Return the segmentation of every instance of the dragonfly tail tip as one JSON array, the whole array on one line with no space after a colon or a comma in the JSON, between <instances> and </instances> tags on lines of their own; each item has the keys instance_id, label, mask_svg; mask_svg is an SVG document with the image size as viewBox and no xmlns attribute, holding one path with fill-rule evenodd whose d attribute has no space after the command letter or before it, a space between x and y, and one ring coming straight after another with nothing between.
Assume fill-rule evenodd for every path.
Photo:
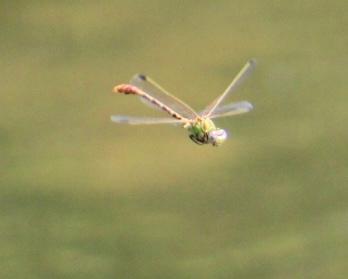
<instances>
[{"instance_id":1,"label":"dragonfly tail tip","mask_svg":"<svg viewBox=\"0 0 348 279\"><path fill-rule=\"evenodd\" d=\"M119 93L120 85L116 85L118 86L114 86L112 90L113 93Z\"/></svg>"}]
</instances>

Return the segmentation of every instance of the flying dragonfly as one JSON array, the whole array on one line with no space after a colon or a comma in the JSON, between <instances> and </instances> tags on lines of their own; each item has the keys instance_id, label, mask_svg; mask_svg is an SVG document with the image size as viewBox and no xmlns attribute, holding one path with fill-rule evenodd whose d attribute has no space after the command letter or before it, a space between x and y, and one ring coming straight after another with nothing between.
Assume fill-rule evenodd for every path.
<instances>
[{"instance_id":1,"label":"flying dragonfly","mask_svg":"<svg viewBox=\"0 0 348 279\"><path fill-rule=\"evenodd\" d=\"M164 118L142 117L138 117L119 115L110 116L112 121L118 123L124 123L134 125L138 125L143 124L147 125L154 124L182 124L184 128L188 130L190 139L197 144L201 145L206 144L211 144L214 146L220 146L227 138L227 132L223 129L216 127L212 119L240 114L248 112L253 109L252 104L246 101L242 101L223 105L223 101L251 74L256 65L255 60L249 60L236 76L224 92L218 97L202 111L198 113L185 103L165 90L150 78L140 74L135 75L131 80L129 84L122 84L114 87L113 90L114 93L130 94L138 96L143 103L168 113L171 117Z\"/></svg>"}]
</instances>

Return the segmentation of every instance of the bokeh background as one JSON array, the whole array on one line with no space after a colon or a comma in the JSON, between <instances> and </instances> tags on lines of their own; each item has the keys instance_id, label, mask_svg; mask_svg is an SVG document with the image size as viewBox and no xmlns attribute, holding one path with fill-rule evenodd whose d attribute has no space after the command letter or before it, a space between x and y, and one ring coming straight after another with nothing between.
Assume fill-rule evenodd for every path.
<instances>
[{"instance_id":1,"label":"bokeh background","mask_svg":"<svg viewBox=\"0 0 348 279\"><path fill-rule=\"evenodd\" d=\"M0 82L0 278L294 278L348 278L348 229L347 66L348 62L347 5L346 1L159 1L0 1ZM258 60L258 68L229 101L248 100L256 106L250 114L218 120L217 125L231 131L231 139L220 148L196 145L190 141L185 130L174 126L132 127L110 123L110 114L163 115L148 108L130 96L112 95L111 90L114 85L126 82L136 72L149 74L164 87L200 110L222 92L246 61L252 57Z\"/></svg>"}]
</instances>

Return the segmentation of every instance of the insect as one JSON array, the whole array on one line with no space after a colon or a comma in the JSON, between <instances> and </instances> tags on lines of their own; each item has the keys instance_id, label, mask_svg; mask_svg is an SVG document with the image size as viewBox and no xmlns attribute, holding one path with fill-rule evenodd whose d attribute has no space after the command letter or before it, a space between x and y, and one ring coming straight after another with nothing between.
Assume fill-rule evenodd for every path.
<instances>
[{"instance_id":1,"label":"insect","mask_svg":"<svg viewBox=\"0 0 348 279\"><path fill-rule=\"evenodd\" d=\"M253 109L252 104L246 101L243 101L222 105L227 96L233 92L252 71L256 65L255 60L249 60L236 76L224 92L202 111L198 113L185 103L169 93L147 76L138 74L133 77L129 84L122 84L114 87L113 92L117 93L137 95L141 101L150 106L161 110L169 114L171 118L134 117L130 116L116 115L111 116L112 121L118 123L123 123L135 125L144 124L181 124L188 130L190 139L194 142L200 145L207 144L211 144L214 146L220 146L227 138L227 132L223 129L216 127L212 119L240 114L248 112Z\"/></svg>"}]
</instances>

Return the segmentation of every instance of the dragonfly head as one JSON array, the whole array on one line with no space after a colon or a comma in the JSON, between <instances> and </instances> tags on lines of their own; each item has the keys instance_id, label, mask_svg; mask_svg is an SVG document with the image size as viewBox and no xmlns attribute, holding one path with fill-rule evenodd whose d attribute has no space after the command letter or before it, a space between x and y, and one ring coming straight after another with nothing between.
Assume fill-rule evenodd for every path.
<instances>
[{"instance_id":1,"label":"dragonfly head","mask_svg":"<svg viewBox=\"0 0 348 279\"><path fill-rule=\"evenodd\" d=\"M208 142L212 144L214 146L219 146L223 143L224 143L227 138L227 133L225 130L218 128L213 130L208 133Z\"/></svg>"}]
</instances>

